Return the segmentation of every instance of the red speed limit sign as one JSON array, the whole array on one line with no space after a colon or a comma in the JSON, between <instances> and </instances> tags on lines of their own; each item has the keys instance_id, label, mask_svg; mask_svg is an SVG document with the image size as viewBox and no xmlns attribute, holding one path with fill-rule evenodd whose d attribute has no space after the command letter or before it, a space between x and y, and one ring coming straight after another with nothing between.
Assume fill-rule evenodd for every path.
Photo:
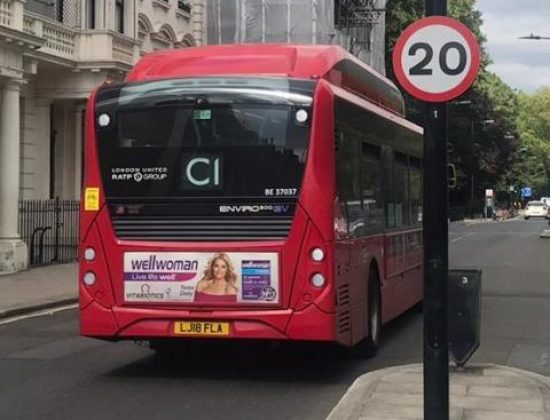
<instances>
[{"instance_id":1,"label":"red speed limit sign","mask_svg":"<svg viewBox=\"0 0 550 420\"><path fill-rule=\"evenodd\" d=\"M393 64L394 72L401 86L414 97L427 102L445 102L461 95L472 85L478 73L480 61L480 55L477 41L471 31L463 24L451 18L440 16L432 16L417 21L406 28L399 38L393 52Z\"/></svg>"}]
</instances>

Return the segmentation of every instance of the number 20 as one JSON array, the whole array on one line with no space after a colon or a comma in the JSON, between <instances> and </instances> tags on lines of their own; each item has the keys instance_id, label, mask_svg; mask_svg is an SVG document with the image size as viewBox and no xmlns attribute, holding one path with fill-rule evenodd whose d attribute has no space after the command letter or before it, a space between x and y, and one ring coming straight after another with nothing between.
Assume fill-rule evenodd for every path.
<instances>
[{"instance_id":1,"label":"number 20","mask_svg":"<svg viewBox=\"0 0 550 420\"><path fill-rule=\"evenodd\" d=\"M449 42L443 45L439 53L439 64L442 71L446 74L451 76L460 74L466 68L467 52L463 45L457 42ZM411 45L408 51L409 56L415 56L419 50L425 51L425 55L419 63L410 68L409 73L411 76L422 75L432 75L433 71L431 68L425 68L432 60L434 51L430 44L423 42L418 42ZM453 49L459 53L459 64L454 68L449 67L447 62L448 56L448 52Z\"/></svg>"}]
</instances>

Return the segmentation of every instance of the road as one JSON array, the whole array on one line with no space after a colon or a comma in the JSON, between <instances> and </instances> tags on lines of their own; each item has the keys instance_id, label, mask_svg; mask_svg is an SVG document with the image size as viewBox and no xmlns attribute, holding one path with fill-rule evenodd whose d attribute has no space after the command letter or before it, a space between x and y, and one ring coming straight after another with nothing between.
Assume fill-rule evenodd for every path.
<instances>
[{"instance_id":1,"label":"road","mask_svg":"<svg viewBox=\"0 0 550 420\"><path fill-rule=\"evenodd\" d=\"M106 420L128 418L135 420L168 419L324 419L356 377L366 372L389 366L422 361L422 314L413 310L386 326L378 357L368 360L343 358L337 353L304 346L249 346L238 348L231 346L196 347L174 359L161 359L148 349L129 343L107 343L78 337L76 310L65 310L50 315L21 320L0 326L0 420L23 419L97 419ZM481 346L470 362L490 362L518 367L550 375L550 277L548 267L550 260L550 239L539 239L538 234L546 225L544 221L519 220L468 225L452 225L449 237L451 267L478 267L483 269L482 328Z\"/></svg>"},{"instance_id":2,"label":"road","mask_svg":"<svg viewBox=\"0 0 550 420\"><path fill-rule=\"evenodd\" d=\"M480 348L473 358L473 362L478 361L506 364L550 376L550 330L549 326L550 314L550 238L539 238L540 231L549 227L547 221L531 219L527 221L520 219L501 223L490 223L453 229L450 239L450 256L451 266L470 267L479 267L483 268L482 281L482 339Z\"/></svg>"}]
</instances>

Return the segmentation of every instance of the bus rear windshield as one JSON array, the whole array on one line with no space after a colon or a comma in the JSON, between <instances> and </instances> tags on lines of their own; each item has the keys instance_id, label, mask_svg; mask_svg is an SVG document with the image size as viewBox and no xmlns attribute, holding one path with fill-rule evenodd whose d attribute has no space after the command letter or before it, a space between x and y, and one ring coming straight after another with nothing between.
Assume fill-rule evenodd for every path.
<instances>
[{"instance_id":1,"label":"bus rear windshield","mask_svg":"<svg viewBox=\"0 0 550 420\"><path fill-rule=\"evenodd\" d=\"M103 88L98 94L96 112L98 149L103 181L108 198L160 199L165 198L231 198L284 196L297 197L304 169L308 143L313 87L311 82L280 80L275 82L252 79L199 79L192 81L184 79L179 85L176 81L151 82Z\"/></svg>"}]
</instances>

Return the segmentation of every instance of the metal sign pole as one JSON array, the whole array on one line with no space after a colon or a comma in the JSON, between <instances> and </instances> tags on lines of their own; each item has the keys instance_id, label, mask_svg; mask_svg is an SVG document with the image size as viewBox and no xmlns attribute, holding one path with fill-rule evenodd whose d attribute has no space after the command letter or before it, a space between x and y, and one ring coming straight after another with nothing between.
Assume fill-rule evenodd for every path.
<instances>
[{"instance_id":1,"label":"metal sign pole","mask_svg":"<svg viewBox=\"0 0 550 420\"><path fill-rule=\"evenodd\" d=\"M424 261L425 272L424 277L424 420L449 420L449 354L447 316L448 305L447 298L448 266L447 175L447 102L425 104L424 163L424 195L423 204L424 221L423 225ZM426 16L447 15L447 0L425 0Z\"/></svg>"},{"instance_id":2,"label":"metal sign pole","mask_svg":"<svg viewBox=\"0 0 550 420\"><path fill-rule=\"evenodd\" d=\"M395 75L401 86L412 96L425 102L423 207L424 279L424 420L449 420L449 354L448 329L448 220L447 105L448 101L458 97L471 87L478 73L480 62L479 46L474 34L463 24L447 16L447 0L425 0L426 17L410 24L397 40L392 56Z\"/></svg>"}]
</instances>

